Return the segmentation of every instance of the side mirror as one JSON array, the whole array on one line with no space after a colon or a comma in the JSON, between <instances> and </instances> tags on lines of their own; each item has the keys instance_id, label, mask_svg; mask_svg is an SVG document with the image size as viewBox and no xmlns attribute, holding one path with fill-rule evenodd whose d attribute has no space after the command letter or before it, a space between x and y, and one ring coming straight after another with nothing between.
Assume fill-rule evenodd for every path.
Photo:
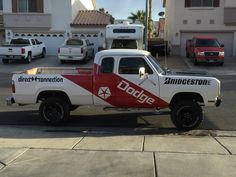
<instances>
[{"instance_id":1,"label":"side mirror","mask_svg":"<svg viewBox=\"0 0 236 177\"><path fill-rule=\"evenodd\" d=\"M224 46L224 44L222 44L219 46L223 48Z\"/></svg>"},{"instance_id":2,"label":"side mirror","mask_svg":"<svg viewBox=\"0 0 236 177\"><path fill-rule=\"evenodd\" d=\"M139 75L140 79L143 79L145 77L146 73L145 74L145 69L146 68L143 67L139 68Z\"/></svg>"}]
</instances>

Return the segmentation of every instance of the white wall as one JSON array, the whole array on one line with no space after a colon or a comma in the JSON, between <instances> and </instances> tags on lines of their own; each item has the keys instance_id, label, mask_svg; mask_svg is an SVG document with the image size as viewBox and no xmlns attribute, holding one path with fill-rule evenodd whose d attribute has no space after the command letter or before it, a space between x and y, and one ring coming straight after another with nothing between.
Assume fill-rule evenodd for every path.
<instances>
[{"instance_id":1,"label":"white wall","mask_svg":"<svg viewBox=\"0 0 236 177\"><path fill-rule=\"evenodd\" d=\"M12 1L10 0L3 0L3 13L12 13Z\"/></svg>"},{"instance_id":2,"label":"white wall","mask_svg":"<svg viewBox=\"0 0 236 177\"><path fill-rule=\"evenodd\" d=\"M79 10L93 10L95 9L93 5L92 0L71 0L72 12L72 18L73 20L76 16Z\"/></svg>"}]
</instances>

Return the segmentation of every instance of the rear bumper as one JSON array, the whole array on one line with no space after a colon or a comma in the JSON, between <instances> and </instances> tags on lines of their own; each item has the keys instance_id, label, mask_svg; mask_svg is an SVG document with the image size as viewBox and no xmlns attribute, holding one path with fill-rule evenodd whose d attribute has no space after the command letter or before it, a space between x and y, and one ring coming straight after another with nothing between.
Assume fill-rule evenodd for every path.
<instances>
[{"instance_id":1,"label":"rear bumper","mask_svg":"<svg viewBox=\"0 0 236 177\"><path fill-rule=\"evenodd\" d=\"M82 56L68 56L62 55L58 55L59 60L72 60L79 61L84 59L86 57Z\"/></svg>"},{"instance_id":2,"label":"rear bumper","mask_svg":"<svg viewBox=\"0 0 236 177\"><path fill-rule=\"evenodd\" d=\"M17 55L3 55L5 56L0 56L2 59L13 59L14 60L25 59L25 56Z\"/></svg>"},{"instance_id":3,"label":"rear bumper","mask_svg":"<svg viewBox=\"0 0 236 177\"><path fill-rule=\"evenodd\" d=\"M13 97L11 95L9 98L8 96L5 100L8 106L10 106L15 103L15 101Z\"/></svg>"}]
</instances>

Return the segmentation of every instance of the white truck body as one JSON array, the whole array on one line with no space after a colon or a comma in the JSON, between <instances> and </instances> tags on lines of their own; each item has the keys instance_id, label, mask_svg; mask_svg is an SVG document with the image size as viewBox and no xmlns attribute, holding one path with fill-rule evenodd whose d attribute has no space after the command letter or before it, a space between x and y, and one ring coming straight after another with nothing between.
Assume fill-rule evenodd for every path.
<instances>
[{"instance_id":1,"label":"white truck body","mask_svg":"<svg viewBox=\"0 0 236 177\"><path fill-rule=\"evenodd\" d=\"M69 38L64 42L63 46L58 49L58 56L59 60L63 63L68 60L86 61L89 59L93 58L94 54L94 51L93 44L89 42L89 40L73 38Z\"/></svg>"},{"instance_id":2,"label":"white truck body","mask_svg":"<svg viewBox=\"0 0 236 177\"><path fill-rule=\"evenodd\" d=\"M142 50L143 48L143 40L144 30L144 26L140 24L133 24L125 23L123 24L117 24L107 25L106 30L106 43L107 49L119 49L123 48L130 49L138 49Z\"/></svg>"},{"instance_id":3,"label":"white truck body","mask_svg":"<svg viewBox=\"0 0 236 177\"><path fill-rule=\"evenodd\" d=\"M14 74L12 79L13 83L13 96L7 99L8 103L29 104L35 104L46 99L53 97L57 98L63 97L63 100L70 105L90 105L119 108L158 109L170 108L174 114L180 103L187 104L192 104L193 110L201 110L199 106L219 106L221 102L220 98L220 81L213 77L208 76L204 73L192 72L165 72L150 54L149 52L136 50L108 50L97 53L94 60L94 68L35 68ZM184 127L186 129L190 128L195 128L195 123L194 126Z\"/></svg>"},{"instance_id":4,"label":"white truck body","mask_svg":"<svg viewBox=\"0 0 236 177\"><path fill-rule=\"evenodd\" d=\"M11 44L0 46L0 56L2 59L3 63L7 63L11 60L22 60L28 62L26 63L30 63L32 58L36 58L36 57L40 56L44 57L46 53L46 49L44 44L36 39L29 38L25 39L21 38L16 38L18 39L12 39L10 43Z\"/></svg>"}]
</instances>

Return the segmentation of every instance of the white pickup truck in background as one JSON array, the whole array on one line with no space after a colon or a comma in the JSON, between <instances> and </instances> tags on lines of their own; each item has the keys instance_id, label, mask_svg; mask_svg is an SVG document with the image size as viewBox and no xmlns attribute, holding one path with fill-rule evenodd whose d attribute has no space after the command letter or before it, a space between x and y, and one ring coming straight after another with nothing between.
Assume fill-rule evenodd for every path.
<instances>
[{"instance_id":1,"label":"white pickup truck in background","mask_svg":"<svg viewBox=\"0 0 236 177\"><path fill-rule=\"evenodd\" d=\"M2 61L4 64L9 63L10 60L21 60L27 63L31 63L32 58L36 58L36 57L40 56L43 58L45 57L46 51L45 45L41 42L40 42L36 39L29 38L25 39L21 38L16 38L18 39L12 39L10 42L10 44L2 45L0 47L0 56L2 59Z\"/></svg>"},{"instance_id":2,"label":"white pickup truck in background","mask_svg":"<svg viewBox=\"0 0 236 177\"><path fill-rule=\"evenodd\" d=\"M90 58L91 60L94 56L94 49L93 45L95 44L89 42L89 40L73 38L68 38L70 39L67 39L62 47L58 48L58 57L61 63L66 63L64 62L72 60L77 61L83 61L85 64Z\"/></svg>"},{"instance_id":3,"label":"white pickup truck in background","mask_svg":"<svg viewBox=\"0 0 236 177\"><path fill-rule=\"evenodd\" d=\"M39 110L42 118L49 124L58 125L66 122L70 116L70 112L80 106L88 105L101 106L108 109L131 109L147 109L156 110L169 108L172 121L177 128L184 130L190 130L199 126L203 119L203 115L202 106L218 106L221 104L220 93L221 85L219 80L204 73L189 71L185 71L173 72L167 71L160 66L155 58L145 51L124 49L118 50L111 49L98 52L95 57L93 68L71 68L67 67L39 68L23 71L13 75L12 82L12 96L6 99L8 105L15 103L22 105L41 103Z\"/></svg>"}]
</instances>

